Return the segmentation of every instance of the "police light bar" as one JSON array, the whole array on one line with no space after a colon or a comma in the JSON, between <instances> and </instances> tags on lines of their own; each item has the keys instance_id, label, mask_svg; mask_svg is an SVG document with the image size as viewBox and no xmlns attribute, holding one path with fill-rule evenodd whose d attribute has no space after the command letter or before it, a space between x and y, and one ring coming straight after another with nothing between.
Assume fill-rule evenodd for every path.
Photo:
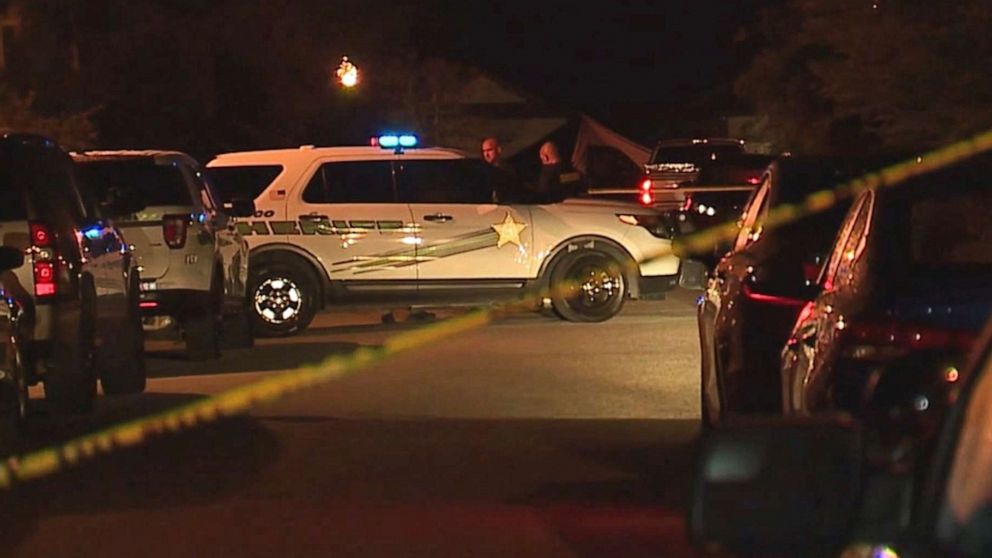
<instances>
[{"instance_id":1,"label":"police light bar","mask_svg":"<svg viewBox=\"0 0 992 558\"><path fill-rule=\"evenodd\" d=\"M387 134L372 138L372 144L377 145L384 149L409 148L416 147L418 143L418 139L415 135L409 134L395 135L397 134Z\"/></svg>"}]
</instances>

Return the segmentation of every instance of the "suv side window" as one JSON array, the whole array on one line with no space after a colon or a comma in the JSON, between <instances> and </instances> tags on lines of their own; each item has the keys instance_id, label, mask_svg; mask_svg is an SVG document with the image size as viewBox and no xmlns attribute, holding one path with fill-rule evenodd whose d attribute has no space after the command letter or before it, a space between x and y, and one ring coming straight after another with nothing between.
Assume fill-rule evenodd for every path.
<instances>
[{"instance_id":1,"label":"suv side window","mask_svg":"<svg viewBox=\"0 0 992 558\"><path fill-rule=\"evenodd\" d=\"M493 183L493 170L480 161L467 159L452 159L448 160L412 160L400 161L396 163L400 200L412 203L488 204L494 202Z\"/></svg>"},{"instance_id":2,"label":"suv side window","mask_svg":"<svg viewBox=\"0 0 992 558\"><path fill-rule=\"evenodd\" d=\"M392 168L389 161L350 161L323 163L314 174L304 190L303 200L308 203L396 203L396 198L393 187Z\"/></svg>"}]
</instances>

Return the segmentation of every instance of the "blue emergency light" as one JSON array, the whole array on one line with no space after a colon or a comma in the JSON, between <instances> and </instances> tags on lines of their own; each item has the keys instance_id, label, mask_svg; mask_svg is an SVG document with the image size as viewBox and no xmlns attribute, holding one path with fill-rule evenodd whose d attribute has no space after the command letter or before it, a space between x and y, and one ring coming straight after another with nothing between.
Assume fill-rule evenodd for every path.
<instances>
[{"instance_id":1,"label":"blue emergency light","mask_svg":"<svg viewBox=\"0 0 992 558\"><path fill-rule=\"evenodd\" d=\"M384 149L409 148L417 147L418 141L417 136L410 134L404 134L400 135L394 134L384 134L375 138L375 143L380 147Z\"/></svg>"},{"instance_id":2,"label":"blue emergency light","mask_svg":"<svg viewBox=\"0 0 992 558\"><path fill-rule=\"evenodd\" d=\"M92 226L87 228L82 231L84 237L90 240L94 240L99 239L102 235L102 226Z\"/></svg>"}]
</instances>

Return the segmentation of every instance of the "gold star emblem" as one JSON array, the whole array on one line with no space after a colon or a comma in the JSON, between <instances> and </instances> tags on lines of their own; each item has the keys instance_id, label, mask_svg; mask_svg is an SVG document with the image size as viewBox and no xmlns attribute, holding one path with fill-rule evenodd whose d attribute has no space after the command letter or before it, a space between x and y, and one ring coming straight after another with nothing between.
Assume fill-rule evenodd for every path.
<instances>
[{"instance_id":1,"label":"gold star emblem","mask_svg":"<svg viewBox=\"0 0 992 558\"><path fill-rule=\"evenodd\" d=\"M506 244L510 243L519 246L521 245L520 232L528 225L516 222L508 211L503 222L490 226L497 232L499 236L497 243L497 248L500 248Z\"/></svg>"}]
</instances>

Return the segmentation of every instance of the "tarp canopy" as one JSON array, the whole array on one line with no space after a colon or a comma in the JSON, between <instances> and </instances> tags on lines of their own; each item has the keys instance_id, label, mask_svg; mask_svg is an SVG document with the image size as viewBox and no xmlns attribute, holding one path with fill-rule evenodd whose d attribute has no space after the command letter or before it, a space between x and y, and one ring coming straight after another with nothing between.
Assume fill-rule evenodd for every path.
<instances>
[{"instance_id":1,"label":"tarp canopy","mask_svg":"<svg viewBox=\"0 0 992 558\"><path fill-rule=\"evenodd\" d=\"M598 146L611 147L619 151L640 168L647 162L651 154L651 150L621 135L585 114L580 114L579 119L579 126L571 159L574 168L585 175L589 173L588 154L590 146Z\"/></svg>"}]
</instances>

